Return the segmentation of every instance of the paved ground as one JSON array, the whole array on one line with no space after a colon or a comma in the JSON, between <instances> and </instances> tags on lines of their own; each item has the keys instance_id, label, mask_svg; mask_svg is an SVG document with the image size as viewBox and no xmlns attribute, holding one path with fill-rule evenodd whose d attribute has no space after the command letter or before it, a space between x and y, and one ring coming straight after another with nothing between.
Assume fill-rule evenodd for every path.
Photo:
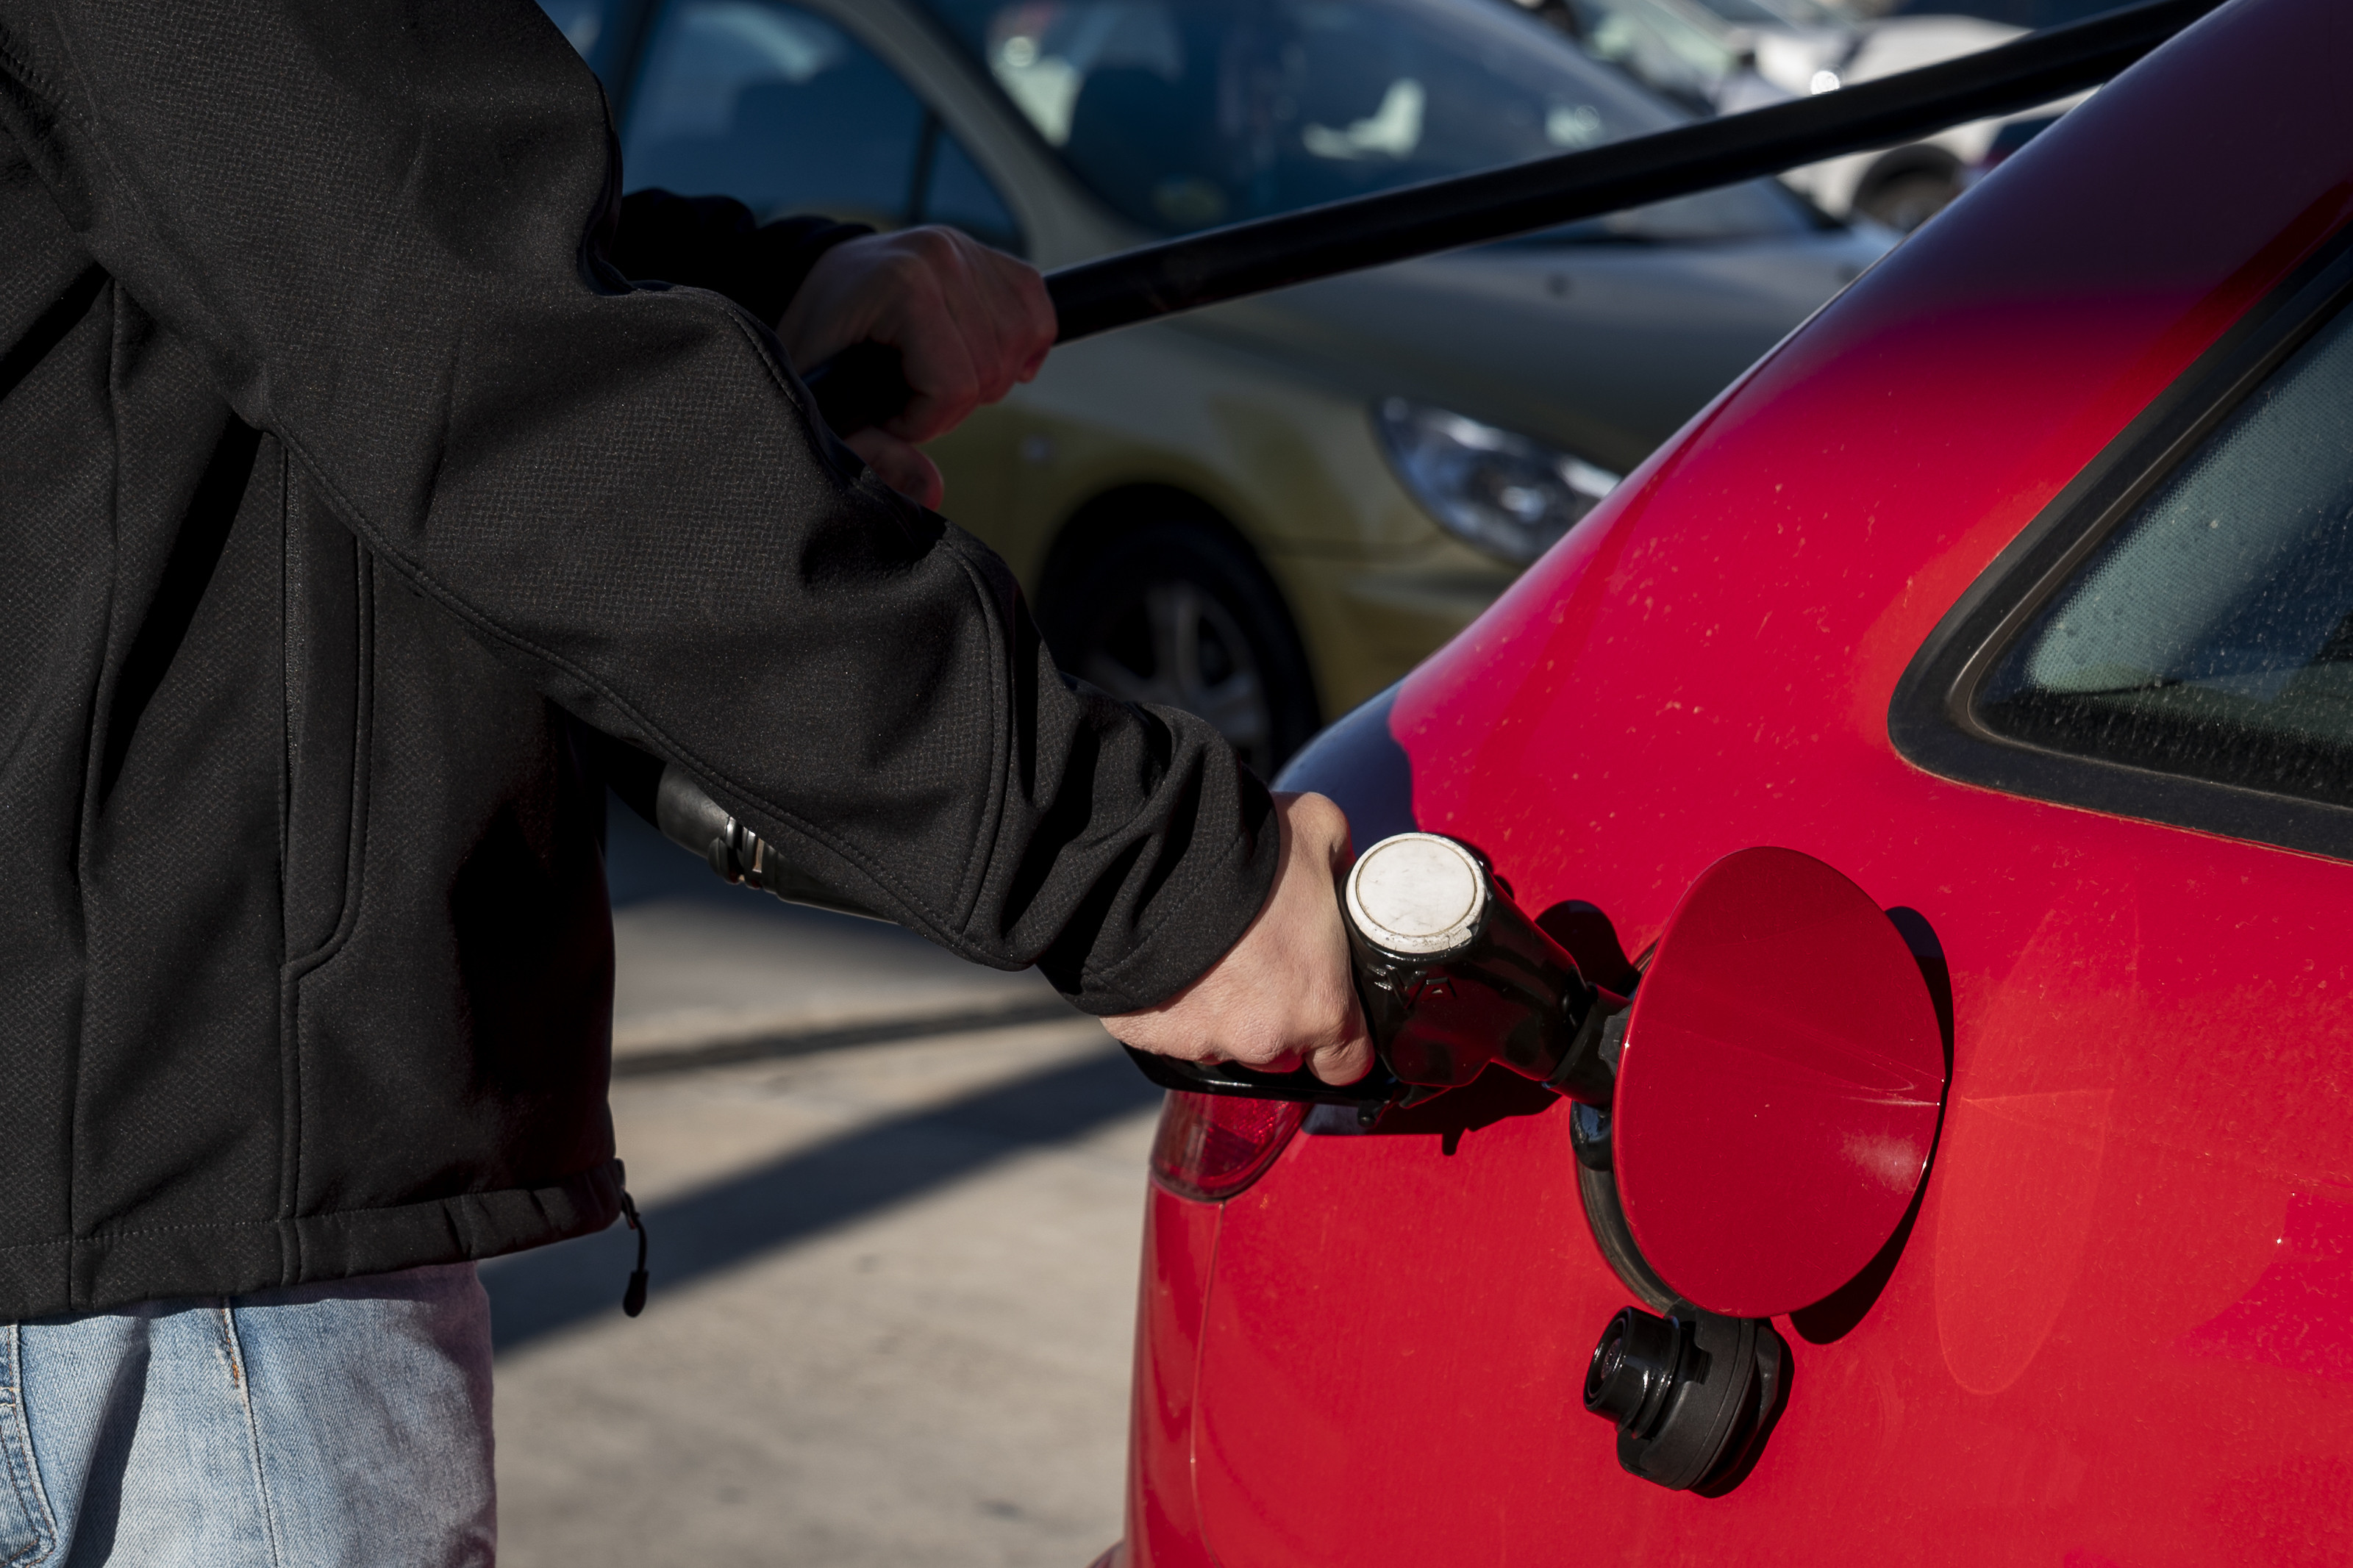
<instances>
[{"instance_id":1,"label":"paved ground","mask_svg":"<svg viewBox=\"0 0 2353 1568\"><path fill-rule=\"evenodd\" d=\"M690 859L621 826L616 844L621 1072L614 1098L618 1140L651 1238L652 1300L634 1322L617 1310L633 1243L618 1231L487 1267L498 1329L502 1562L512 1566L1008 1564L1080 1568L1117 1535L1144 1153L1157 1098L1092 1022L1068 1015L1034 977L971 970L895 929L794 910L717 885Z\"/></svg>"}]
</instances>

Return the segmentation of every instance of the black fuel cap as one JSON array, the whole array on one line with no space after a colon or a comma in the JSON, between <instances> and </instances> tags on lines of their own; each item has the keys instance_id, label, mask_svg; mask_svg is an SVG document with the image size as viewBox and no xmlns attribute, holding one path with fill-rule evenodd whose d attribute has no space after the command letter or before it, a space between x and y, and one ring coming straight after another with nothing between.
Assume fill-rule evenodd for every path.
<instances>
[{"instance_id":1,"label":"black fuel cap","mask_svg":"<svg viewBox=\"0 0 2353 1568\"><path fill-rule=\"evenodd\" d=\"M1665 1318L1629 1306L1609 1321L1594 1351L1584 1385L1585 1407L1618 1426L1619 1462L1629 1473L1671 1489L1707 1492L1736 1481L1758 1451L1785 1398L1788 1363L1787 1347L1767 1321L1728 1318L1686 1307Z\"/></svg>"}]
</instances>

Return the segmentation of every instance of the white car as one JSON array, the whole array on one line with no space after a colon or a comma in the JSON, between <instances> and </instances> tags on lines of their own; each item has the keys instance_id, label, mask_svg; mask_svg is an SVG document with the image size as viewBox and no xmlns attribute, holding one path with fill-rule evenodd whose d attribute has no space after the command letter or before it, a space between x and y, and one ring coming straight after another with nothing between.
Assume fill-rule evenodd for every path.
<instances>
[{"instance_id":1,"label":"white car","mask_svg":"<svg viewBox=\"0 0 2353 1568\"><path fill-rule=\"evenodd\" d=\"M1977 120L1900 146L1849 154L1789 172L1784 181L1834 214L1864 216L1907 233L1962 192L1971 171L1984 163L2008 125L2021 122L2045 123L2085 96L2080 95L2013 116ZM1895 16L1863 24L1842 37L1820 28L1750 26L1757 76L1788 97L1827 91L1943 62L2003 44L2024 35L2023 29L1965 15ZM1767 0L1713 0L1714 8L1725 11L1761 9ZM1721 101L1720 111L1759 105ZM1776 5L1789 5L1794 0L1769 0ZM1828 47L1844 48L1833 58Z\"/></svg>"},{"instance_id":2,"label":"white car","mask_svg":"<svg viewBox=\"0 0 2353 1568\"><path fill-rule=\"evenodd\" d=\"M1531 7L1577 36L1588 50L1663 92L1721 114L1736 113L1928 66L2010 42L2026 29L1969 15L1904 15L1871 19L1830 0L1536 0ZM1784 180L1832 215L1869 219L1907 233L1958 195L1998 150L2008 127L2045 124L2082 95L2018 115L1971 121L1911 142L1841 156L1789 172Z\"/></svg>"}]
</instances>

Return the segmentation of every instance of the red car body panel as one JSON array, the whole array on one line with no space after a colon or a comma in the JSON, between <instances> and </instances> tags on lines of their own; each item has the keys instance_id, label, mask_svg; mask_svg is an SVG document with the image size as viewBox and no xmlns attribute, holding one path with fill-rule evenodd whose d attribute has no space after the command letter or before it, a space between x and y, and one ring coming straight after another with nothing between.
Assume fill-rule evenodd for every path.
<instances>
[{"instance_id":1,"label":"red car body panel","mask_svg":"<svg viewBox=\"0 0 2353 1568\"><path fill-rule=\"evenodd\" d=\"M1219 1205L1188 1201L1155 1187L1146 1215L1132 1406L1126 1540L1130 1568L1210 1568L1213 1560L1200 1542L1199 1518L1194 1493L1192 1429L1201 1327L1220 1226Z\"/></svg>"},{"instance_id":2,"label":"red car body panel","mask_svg":"<svg viewBox=\"0 0 2353 1568\"><path fill-rule=\"evenodd\" d=\"M1141 1340L1129 1542L1136 1562L1163 1564L1971 1562L2100 1565L2353 1561L2353 867L2331 859L2001 794L1926 774L1889 741L1889 701L1916 649L2000 550L2230 325L2353 214L2353 10L2334 0L2238 0L2110 86L1889 257L1719 399L1398 695L1388 727L1410 762L1417 823L1478 845L1531 911L1570 898L1599 904L1637 952L1705 867L1736 849L1777 845L1816 857L1932 927L1951 976L1953 1081L1926 1194L1891 1275L1858 1322L1827 1309L1782 1321L1795 1361L1788 1411L1746 1482L1719 1499L1667 1491L1626 1475L1578 1392L1596 1335L1629 1296L1597 1251L1578 1202L1566 1104L1512 1085L1461 1091L1449 1131L1296 1138L1265 1177L1220 1208L1155 1195ZM1835 969L1800 978L1835 1006Z\"/></svg>"}]
</instances>

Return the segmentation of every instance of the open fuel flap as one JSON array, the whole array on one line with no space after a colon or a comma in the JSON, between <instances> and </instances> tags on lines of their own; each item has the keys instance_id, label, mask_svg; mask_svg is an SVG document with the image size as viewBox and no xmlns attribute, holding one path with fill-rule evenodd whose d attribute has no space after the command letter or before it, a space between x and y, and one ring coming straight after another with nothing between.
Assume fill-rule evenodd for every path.
<instances>
[{"instance_id":1,"label":"open fuel flap","mask_svg":"<svg viewBox=\"0 0 2353 1568\"><path fill-rule=\"evenodd\" d=\"M1773 1317L1815 1303L1854 1278L1890 1238L1909 1205L1933 1147L1945 1085L1945 1061L1936 1010L1915 958L1889 918L1852 882L1820 861L1788 849L1749 848L1723 858L1702 874L1672 916L1637 990L1618 1066L1609 1143L1619 1200L1641 1258L1683 1300L1730 1317Z\"/></svg>"}]
</instances>

